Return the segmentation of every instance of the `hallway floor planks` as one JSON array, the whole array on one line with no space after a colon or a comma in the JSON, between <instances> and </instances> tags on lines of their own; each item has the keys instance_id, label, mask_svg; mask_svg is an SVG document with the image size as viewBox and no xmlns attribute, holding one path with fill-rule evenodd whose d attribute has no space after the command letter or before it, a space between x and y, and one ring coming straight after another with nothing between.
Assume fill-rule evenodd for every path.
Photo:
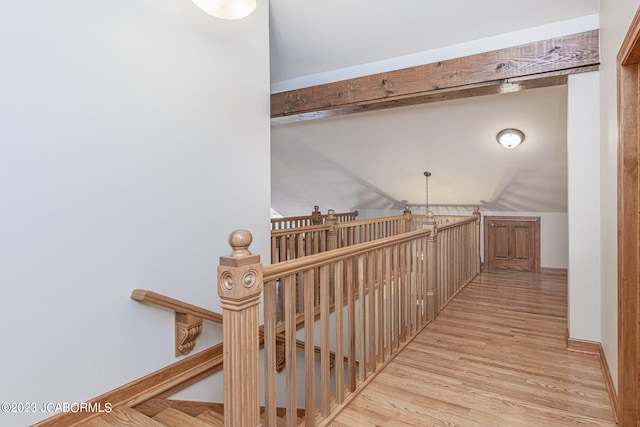
<instances>
[{"instance_id":1,"label":"hallway floor planks","mask_svg":"<svg viewBox=\"0 0 640 427\"><path fill-rule=\"evenodd\" d=\"M597 355L566 351L564 339L567 322L567 275L491 271L481 273L440 313L439 317L417 336L330 425L337 426L549 426L616 426Z\"/></svg>"}]
</instances>

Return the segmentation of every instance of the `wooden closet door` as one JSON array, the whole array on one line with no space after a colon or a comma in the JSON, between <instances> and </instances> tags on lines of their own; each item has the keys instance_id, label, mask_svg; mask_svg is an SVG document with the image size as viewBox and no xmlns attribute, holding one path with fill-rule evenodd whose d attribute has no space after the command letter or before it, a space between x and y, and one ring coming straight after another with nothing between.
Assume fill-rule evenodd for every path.
<instances>
[{"instance_id":1,"label":"wooden closet door","mask_svg":"<svg viewBox=\"0 0 640 427\"><path fill-rule=\"evenodd\" d=\"M540 217L485 217L485 266L490 269L504 269L522 271L536 272L540 270L540 245Z\"/></svg>"}]
</instances>

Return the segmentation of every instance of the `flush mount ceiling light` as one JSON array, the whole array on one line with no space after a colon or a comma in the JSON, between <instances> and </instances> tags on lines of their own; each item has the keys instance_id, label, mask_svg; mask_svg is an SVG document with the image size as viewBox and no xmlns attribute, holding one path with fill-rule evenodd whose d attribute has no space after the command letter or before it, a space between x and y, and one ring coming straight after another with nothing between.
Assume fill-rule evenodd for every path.
<instances>
[{"instance_id":1,"label":"flush mount ceiling light","mask_svg":"<svg viewBox=\"0 0 640 427\"><path fill-rule=\"evenodd\" d=\"M234 20L241 19L251 14L256 9L256 0L192 0L197 6L205 12L215 17L228 20Z\"/></svg>"},{"instance_id":2,"label":"flush mount ceiling light","mask_svg":"<svg viewBox=\"0 0 640 427\"><path fill-rule=\"evenodd\" d=\"M510 128L501 130L497 135L496 138L499 144L505 148L509 149L513 149L517 147L524 141L525 137L524 133L517 129Z\"/></svg>"}]
</instances>

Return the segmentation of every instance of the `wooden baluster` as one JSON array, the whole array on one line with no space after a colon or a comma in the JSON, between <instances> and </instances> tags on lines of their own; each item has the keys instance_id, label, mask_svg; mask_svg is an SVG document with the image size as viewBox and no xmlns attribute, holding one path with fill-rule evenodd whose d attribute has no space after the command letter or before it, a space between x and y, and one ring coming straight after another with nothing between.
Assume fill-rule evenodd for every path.
<instances>
[{"instance_id":1,"label":"wooden baluster","mask_svg":"<svg viewBox=\"0 0 640 427\"><path fill-rule=\"evenodd\" d=\"M412 333L412 313L411 304L413 283L412 276L412 249L411 240L402 244L404 248L404 260L405 270L403 282L404 296L403 304L404 306L404 319L405 329L404 340L406 341L410 340Z\"/></svg>"},{"instance_id":2,"label":"wooden baluster","mask_svg":"<svg viewBox=\"0 0 640 427\"><path fill-rule=\"evenodd\" d=\"M363 382L366 378L367 361L365 344L366 340L366 314L365 295L366 267L365 262L366 254L357 256L358 298L358 314L357 327L358 345L359 367L359 379L358 384Z\"/></svg>"},{"instance_id":3,"label":"wooden baluster","mask_svg":"<svg viewBox=\"0 0 640 427\"><path fill-rule=\"evenodd\" d=\"M282 301L282 293L277 294L277 282L273 281L265 284L264 291L264 325L265 389L265 426L269 427L276 426L276 421L277 417L276 410L276 389L277 353L276 349L277 345L276 340L276 326L278 318L278 301Z\"/></svg>"},{"instance_id":4,"label":"wooden baluster","mask_svg":"<svg viewBox=\"0 0 640 427\"><path fill-rule=\"evenodd\" d=\"M425 255L427 266L427 306L428 320L431 321L435 320L438 311L437 307L438 299L438 288L437 284L438 278L438 265L437 242L437 224L434 218L433 212L429 211L427 215L426 227L430 230L430 234L427 237L427 246Z\"/></svg>"},{"instance_id":5,"label":"wooden baluster","mask_svg":"<svg viewBox=\"0 0 640 427\"><path fill-rule=\"evenodd\" d=\"M423 256L423 252L422 241L419 240L414 243L415 251L413 257L413 262L415 263L416 277L416 286L415 290L416 298L412 303L415 308L415 313L414 317L416 332L422 328L422 317L421 308L423 299L423 295L422 291L423 287L423 270L422 268L423 264L422 260Z\"/></svg>"},{"instance_id":6,"label":"wooden baluster","mask_svg":"<svg viewBox=\"0 0 640 427\"><path fill-rule=\"evenodd\" d=\"M278 262L280 262L287 261L289 258L287 254L288 245L287 244L287 235L281 235L279 239L278 246L279 254L278 258Z\"/></svg>"},{"instance_id":7,"label":"wooden baluster","mask_svg":"<svg viewBox=\"0 0 640 427\"><path fill-rule=\"evenodd\" d=\"M297 252L295 247L296 245L296 233L295 231L288 235L287 242L287 251L288 255L287 260L297 259L296 258L297 256Z\"/></svg>"},{"instance_id":8,"label":"wooden baluster","mask_svg":"<svg viewBox=\"0 0 640 427\"><path fill-rule=\"evenodd\" d=\"M333 209L329 209L325 223L329 228L326 234L326 249L327 251L339 248L338 247L338 220ZM329 267L329 277L330 301L335 302L335 286L334 287L335 279L335 267L333 263Z\"/></svg>"},{"instance_id":9,"label":"wooden baluster","mask_svg":"<svg viewBox=\"0 0 640 427\"><path fill-rule=\"evenodd\" d=\"M377 250L377 267L376 292L377 306L376 313L377 321L376 325L378 362L383 363L385 359L384 354L384 331L385 333L384 325L385 321L384 304L384 249Z\"/></svg>"},{"instance_id":10,"label":"wooden baluster","mask_svg":"<svg viewBox=\"0 0 640 427\"><path fill-rule=\"evenodd\" d=\"M305 304L304 306L305 314L305 408L306 414L314 414L315 410L315 370L316 368L315 357L314 324L315 326L314 307L315 298L314 293L315 287L310 285L315 282L314 277L315 269L304 271L305 282L307 285L303 291ZM313 415L305 416L305 426L311 427L315 425L315 421Z\"/></svg>"},{"instance_id":11,"label":"wooden baluster","mask_svg":"<svg viewBox=\"0 0 640 427\"><path fill-rule=\"evenodd\" d=\"M341 404L344 399L344 323L343 319L344 315L344 305L343 278L343 262L339 261L334 267L336 280L334 285L335 299L335 314L336 336L335 364L336 370L335 374L336 390L335 400L337 404Z\"/></svg>"},{"instance_id":12,"label":"wooden baluster","mask_svg":"<svg viewBox=\"0 0 640 427\"><path fill-rule=\"evenodd\" d=\"M400 340L401 344L405 342L407 338L407 310L408 306L407 301L407 295L409 283L407 279L408 274L407 269L406 257L407 257L406 243L400 243L399 258L400 267L399 268L400 273L399 292L400 314Z\"/></svg>"},{"instance_id":13,"label":"wooden baluster","mask_svg":"<svg viewBox=\"0 0 640 427\"><path fill-rule=\"evenodd\" d=\"M476 263L476 268L474 274L479 274L481 269L480 248L480 234L482 217L481 216L480 209L477 205L474 209L473 214L476 218L475 236L473 243L474 251L478 251L475 253Z\"/></svg>"},{"instance_id":14,"label":"wooden baluster","mask_svg":"<svg viewBox=\"0 0 640 427\"><path fill-rule=\"evenodd\" d=\"M410 281L411 284L410 289L409 309L411 329L410 329L411 337L417 330L417 319L418 283L418 264L416 261L416 256L418 249L417 242L414 240L408 243L410 254L409 260L411 261L410 266L411 270Z\"/></svg>"},{"instance_id":15,"label":"wooden baluster","mask_svg":"<svg viewBox=\"0 0 640 427\"><path fill-rule=\"evenodd\" d=\"M399 348L400 344L400 267L400 262L399 257L400 245L395 245L392 247L393 257L393 261L392 265L393 271L393 277L392 282L393 290L392 294L393 302L393 343L392 348L394 351Z\"/></svg>"},{"instance_id":16,"label":"wooden baluster","mask_svg":"<svg viewBox=\"0 0 640 427\"><path fill-rule=\"evenodd\" d=\"M376 368L376 351L375 342L376 338L375 331L376 314L375 301L375 276L375 252L370 252L367 257L366 287L368 303L368 314L367 325L364 330L368 330L367 342L368 340L368 349L367 349L369 364L368 370L371 372L375 372Z\"/></svg>"},{"instance_id":17,"label":"wooden baluster","mask_svg":"<svg viewBox=\"0 0 640 427\"><path fill-rule=\"evenodd\" d=\"M277 237L271 236L271 263L273 264L278 262L278 248L277 244L278 240Z\"/></svg>"},{"instance_id":18,"label":"wooden baluster","mask_svg":"<svg viewBox=\"0 0 640 427\"><path fill-rule=\"evenodd\" d=\"M228 256L220 257L220 264L218 268L218 293L221 303L223 318L224 354L223 358L224 374L224 411L225 427L244 426L257 426L260 422L259 326L259 306L263 285L262 267L259 255L253 255L248 249L253 239L249 231L237 230L230 235L229 242L234 251Z\"/></svg>"},{"instance_id":19,"label":"wooden baluster","mask_svg":"<svg viewBox=\"0 0 640 427\"><path fill-rule=\"evenodd\" d=\"M320 291L321 295L320 304L320 319L321 351L321 359L320 366L321 372L321 415L325 418L329 416L331 403L330 398L330 379L331 377L330 370L330 303L329 299L330 293L330 287L329 266L325 265L320 268Z\"/></svg>"},{"instance_id":20,"label":"wooden baluster","mask_svg":"<svg viewBox=\"0 0 640 427\"><path fill-rule=\"evenodd\" d=\"M385 310L384 322L383 323L385 327L385 341L384 339L385 351L383 360L386 360L390 355L392 351L392 332L393 328L392 307L391 289L392 283L391 273L392 273L391 261L392 257L392 248L385 248L384 251L384 288Z\"/></svg>"},{"instance_id":21,"label":"wooden baluster","mask_svg":"<svg viewBox=\"0 0 640 427\"><path fill-rule=\"evenodd\" d=\"M285 320L285 356L286 370L285 374L286 388L286 421L288 426L292 426L297 425L297 393L296 389L297 379L296 360L297 362L296 331L296 315L295 304L296 298L295 275L289 274L284 279L285 296L283 309Z\"/></svg>"},{"instance_id":22,"label":"wooden baluster","mask_svg":"<svg viewBox=\"0 0 640 427\"><path fill-rule=\"evenodd\" d=\"M348 338L347 342L348 348L348 381L349 391L351 392L355 391L356 387L356 320L355 287L358 282L356 276L357 273L355 265L354 267L355 258L349 258L347 261L347 272L346 276L347 280L347 317L347 331Z\"/></svg>"}]
</instances>

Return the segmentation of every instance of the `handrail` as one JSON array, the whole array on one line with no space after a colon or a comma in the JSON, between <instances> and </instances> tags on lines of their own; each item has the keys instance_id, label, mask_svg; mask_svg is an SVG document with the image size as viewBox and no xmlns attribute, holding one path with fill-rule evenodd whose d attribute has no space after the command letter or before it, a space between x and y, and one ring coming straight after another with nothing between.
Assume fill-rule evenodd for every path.
<instances>
[{"instance_id":1,"label":"handrail","mask_svg":"<svg viewBox=\"0 0 640 427\"><path fill-rule=\"evenodd\" d=\"M325 224L320 225L314 225L305 227L301 227L305 229L303 230L289 228L286 228L274 230L271 231L271 236L276 237L293 234L294 233L298 233L301 231L306 232L321 231L325 231L329 229L329 226Z\"/></svg>"},{"instance_id":2,"label":"handrail","mask_svg":"<svg viewBox=\"0 0 640 427\"><path fill-rule=\"evenodd\" d=\"M315 254L291 260L269 265L263 267L264 282L277 279L280 275L299 273L305 270L318 267L325 263L332 261L343 260L348 257L360 254L394 244L406 242L420 236L425 237L430 234L430 230L424 229L398 235L345 247L325 252Z\"/></svg>"},{"instance_id":3,"label":"handrail","mask_svg":"<svg viewBox=\"0 0 640 427\"><path fill-rule=\"evenodd\" d=\"M170 309L174 311L188 314L220 324L222 324L223 320L222 314L175 299L149 290L136 289L131 292L131 298L138 301L155 305Z\"/></svg>"},{"instance_id":4,"label":"handrail","mask_svg":"<svg viewBox=\"0 0 640 427\"><path fill-rule=\"evenodd\" d=\"M176 357L188 354L193 350L196 344L196 340L202 330L202 319L214 322L219 324L223 324L223 315L152 291L139 289L134 289L131 294L131 298L140 302L152 304L175 311L174 323L175 345L175 355Z\"/></svg>"},{"instance_id":5,"label":"handrail","mask_svg":"<svg viewBox=\"0 0 640 427\"><path fill-rule=\"evenodd\" d=\"M441 231L446 229L458 227L465 224L472 223L476 221L476 217L472 216L468 217L456 217L455 221L442 223L438 223L438 230Z\"/></svg>"}]
</instances>

